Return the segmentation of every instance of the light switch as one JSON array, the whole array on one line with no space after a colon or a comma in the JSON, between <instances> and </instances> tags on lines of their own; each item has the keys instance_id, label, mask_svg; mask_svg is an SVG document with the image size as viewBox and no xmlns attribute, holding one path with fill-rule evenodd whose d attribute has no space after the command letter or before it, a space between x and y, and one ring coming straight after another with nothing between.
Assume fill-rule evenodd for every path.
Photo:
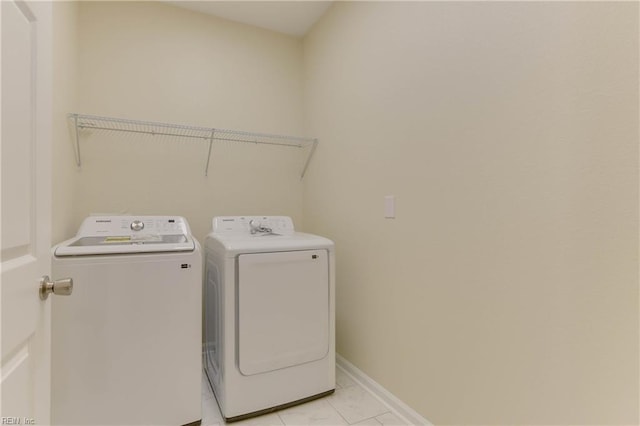
<instances>
[{"instance_id":1,"label":"light switch","mask_svg":"<svg viewBox=\"0 0 640 426\"><path fill-rule=\"evenodd\" d=\"M385 218L395 218L395 196L391 195L384 197L384 210Z\"/></svg>"}]
</instances>

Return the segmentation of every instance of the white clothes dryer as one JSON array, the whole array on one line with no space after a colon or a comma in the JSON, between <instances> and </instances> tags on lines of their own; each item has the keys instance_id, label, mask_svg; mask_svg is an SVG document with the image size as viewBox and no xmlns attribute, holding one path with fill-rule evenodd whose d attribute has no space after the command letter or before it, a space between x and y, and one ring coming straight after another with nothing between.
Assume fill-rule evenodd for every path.
<instances>
[{"instance_id":1,"label":"white clothes dryer","mask_svg":"<svg viewBox=\"0 0 640 426\"><path fill-rule=\"evenodd\" d=\"M334 243L327 238L295 231L291 218L282 216L236 216L213 218L213 231L205 239L204 340L205 370L225 421L234 421L276 410L332 393L335 389L335 276Z\"/></svg>"},{"instance_id":2,"label":"white clothes dryer","mask_svg":"<svg viewBox=\"0 0 640 426\"><path fill-rule=\"evenodd\" d=\"M199 424L201 419L202 339L202 253L184 218L173 216L93 216L84 220L76 236L54 247L52 267L55 276L73 277L73 292L70 297L54 298L52 308L52 423L68 425L169 425Z\"/></svg>"}]
</instances>

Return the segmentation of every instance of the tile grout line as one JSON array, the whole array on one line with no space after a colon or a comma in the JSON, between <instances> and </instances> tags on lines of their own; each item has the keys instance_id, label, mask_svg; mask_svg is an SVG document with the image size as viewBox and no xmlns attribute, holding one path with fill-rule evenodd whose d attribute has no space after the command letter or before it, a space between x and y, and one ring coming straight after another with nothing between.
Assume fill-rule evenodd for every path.
<instances>
[{"instance_id":1,"label":"tile grout line","mask_svg":"<svg viewBox=\"0 0 640 426\"><path fill-rule=\"evenodd\" d=\"M365 421L369 420L373 420L379 424L382 425L382 424L377 418L377 417L382 416L386 414L394 414L390 411L387 411L387 412L379 414L379 415L364 419L359 422L358 423ZM354 425L358 424L357 423L351 424Z\"/></svg>"},{"instance_id":2,"label":"tile grout line","mask_svg":"<svg viewBox=\"0 0 640 426\"><path fill-rule=\"evenodd\" d=\"M329 399L328 397L326 400L326 401L333 410L344 420L347 425L351 425L338 409L334 406L333 405Z\"/></svg>"},{"instance_id":3,"label":"tile grout line","mask_svg":"<svg viewBox=\"0 0 640 426\"><path fill-rule=\"evenodd\" d=\"M399 419L408 425L411 425L412 423L408 421L405 417L396 412L393 408L388 405L388 403L372 392L362 383L354 376L340 365L336 364L336 367L341 369L343 373L347 375L351 379L355 382L353 386L358 386L360 387L384 405L389 411L378 415L383 415L389 413L396 415ZM371 418L374 418L378 416L375 416ZM368 420L364 419L360 421Z\"/></svg>"},{"instance_id":4,"label":"tile grout line","mask_svg":"<svg viewBox=\"0 0 640 426\"><path fill-rule=\"evenodd\" d=\"M331 399L328 397L326 400L329 405L333 408L346 423L348 425L355 425L358 423L368 420L374 419L378 423L382 425L382 423L377 420L376 417L389 413L392 413L391 408L387 404L382 401L378 399L384 406L384 407L389 409L389 410L374 416L361 419L353 423L349 422L340 411L340 410L331 403ZM366 391L366 389L357 382L353 380L353 384L346 386L340 386L340 389L344 389L352 387L359 387ZM340 369L344 372L342 368Z\"/></svg>"},{"instance_id":5,"label":"tile grout line","mask_svg":"<svg viewBox=\"0 0 640 426\"><path fill-rule=\"evenodd\" d=\"M420 415L376 382L339 354L336 354L336 368L338 368L345 374L386 407L402 421L408 425L420 424L421 425L431 425L433 424ZM418 422L409 421L408 418L394 407L381 396L372 389L379 388L378 390L390 397L389 400L400 404L400 408L406 408L409 412L409 416L418 418Z\"/></svg>"}]
</instances>

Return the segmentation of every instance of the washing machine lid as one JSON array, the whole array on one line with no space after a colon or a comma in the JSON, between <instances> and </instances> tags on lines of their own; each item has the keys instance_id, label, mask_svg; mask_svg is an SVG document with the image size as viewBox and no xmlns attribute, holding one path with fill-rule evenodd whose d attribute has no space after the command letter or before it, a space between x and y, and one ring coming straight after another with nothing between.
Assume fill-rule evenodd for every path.
<instances>
[{"instance_id":1,"label":"washing machine lid","mask_svg":"<svg viewBox=\"0 0 640 426\"><path fill-rule=\"evenodd\" d=\"M224 251L229 256L234 256L241 253L255 253L279 251L288 251L312 249L327 249L332 250L334 245L332 241L320 236L295 231L292 219L286 216L226 216L213 218L212 231L207 238L205 243L207 248L219 251Z\"/></svg>"},{"instance_id":2,"label":"washing machine lid","mask_svg":"<svg viewBox=\"0 0 640 426\"><path fill-rule=\"evenodd\" d=\"M92 216L85 219L75 237L62 243L55 247L54 252L55 256L71 256L121 254L150 253L184 251L195 251L195 241L191 235L189 226L185 218L177 216Z\"/></svg>"}]
</instances>

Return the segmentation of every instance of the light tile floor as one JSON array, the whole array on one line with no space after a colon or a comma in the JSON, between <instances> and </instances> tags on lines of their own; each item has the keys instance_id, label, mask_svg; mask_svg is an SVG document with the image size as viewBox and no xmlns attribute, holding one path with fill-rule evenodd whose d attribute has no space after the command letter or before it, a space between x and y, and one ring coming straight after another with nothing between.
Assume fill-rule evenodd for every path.
<instances>
[{"instance_id":1,"label":"light tile floor","mask_svg":"<svg viewBox=\"0 0 640 426\"><path fill-rule=\"evenodd\" d=\"M276 425L297 426L320 425L334 426L341 425L364 425L368 426L391 425L408 425L394 414L392 409L372 395L338 367L336 371L336 393L323 398L258 417L231 423L235 426L267 426ZM214 396L204 374L203 373L202 392L202 426L212 426L225 424Z\"/></svg>"}]
</instances>

